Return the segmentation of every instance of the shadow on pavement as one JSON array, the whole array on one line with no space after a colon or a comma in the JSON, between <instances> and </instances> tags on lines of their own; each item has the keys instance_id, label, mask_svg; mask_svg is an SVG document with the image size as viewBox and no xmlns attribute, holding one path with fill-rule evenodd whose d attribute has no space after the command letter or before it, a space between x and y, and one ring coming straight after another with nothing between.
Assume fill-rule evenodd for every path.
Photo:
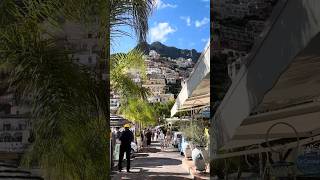
<instances>
[{"instance_id":1,"label":"shadow on pavement","mask_svg":"<svg viewBox=\"0 0 320 180\"><path fill-rule=\"evenodd\" d=\"M156 177L163 178L169 178L171 180L171 178L176 178L185 179L189 179L185 177L180 177L183 176L189 176L189 174L187 173L183 173L175 172L177 173L167 172L151 172L147 170L143 170L141 171L149 177L156 178Z\"/></svg>"},{"instance_id":2,"label":"shadow on pavement","mask_svg":"<svg viewBox=\"0 0 320 180\"><path fill-rule=\"evenodd\" d=\"M150 155L146 153L136 153L132 156L137 157L148 157Z\"/></svg>"},{"instance_id":3,"label":"shadow on pavement","mask_svg":"<svg viewBox=\"0 0 320 180\"><path fill-rule=\"evenodd\" d=\"M156 148L150 147L146 147L142 149L138 152L141 153L154 153L161 152L161 150Z\"/></svg>"},{"instance_id":4,"label":"shadow on pavement","mask_svg":"<svg viewBox=\"0 0 320 180\"><path fill-rule=\"evenodd\" d=\"M112 180L122 179L143 180L183 180L189 180L192 178L181 177L184 176L188 176L188 174L177 173L161 172L153 172L143 171L143 170L139 168L139 172L138 173L134 167L133 172L127 173L125 172L119 173L113 176Z\"/></svg>"},{"instance_id":5,"label":"shadow on pavement","mask_svg":"<svg viewBox=\"0 0 320 180\"><path fill-rule=\"evenodd\" d=\"M162 158L154 157L150 157L147 159L149 160L142 163L137 162L134 166L137 167L149 167L149 168L161 166L172 165L181 165L182 161L170 158Z\"/></svg>"}]
</instances>

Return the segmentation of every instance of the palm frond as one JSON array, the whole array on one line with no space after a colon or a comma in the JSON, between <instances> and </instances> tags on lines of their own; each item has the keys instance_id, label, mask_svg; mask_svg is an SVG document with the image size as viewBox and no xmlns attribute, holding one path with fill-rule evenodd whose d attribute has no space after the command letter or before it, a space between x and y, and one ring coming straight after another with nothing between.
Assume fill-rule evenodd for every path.
<instances>
[{"instance_id":1,"label":"palm frond","mask_svg":"<svg viewBox=\"0 0 320 180\"><path fill-rule=\"evenodd\" d=\"M143 54L138 50L134 50L126 54L120 53L122 54L116 54L111 57L110 62L111 69L110 70L111 75L110 82L111 86L125 98L136 97L144 98L145 99L148 94L148 90L147 89L140 86L133 82L129 74L128 73L133 69L140 73L140 74L143 78L145 75L145 68Z\"/></svg>"},{"instance_id":2,"label":"palm frond","mask_svg":"<svg viewBox=\"0 0 320 180\"><path fill-rule=\"evenodd\" d=\"M156 115L154 110L150 104L146 101L142 99L135 98L131 98L126 100L128 101L120 107L119 112L122 115L127 118L136 122L141 122L147 124L152 125L156 123Z\"/></svg>"},{"instance_id":3,"label":"palm frond","mask_svg":"<svg viewBox=\"0 0 320 180\"><path fill-rule=\"evenodd\" d=\"M154 2L153 1L155 0L111 0L111 9L110 18L111 32L111 36L114 36L114 33L119 32L119 29L116 29L120 26L128 26L132 27L135 31L139 41L146 41L146 34L148 31L148 18L151 14Z\"/></svg>"},{"instance_id":4,"label":"palm frond","mask_svg":"<svg viewBox=\"0 0 320 180\"><path fill-rule=\"evenodd\" d=\"M0 28L0 53L2 57L0 62L1 66L5 64L10 66L10 86L18 92L22 99L26 99L31 94L33 133L34 131L35 140L25 157L24 161L28 166L35 162L43 168L47 179L107 179L109 168L108 155L106 152L108 145L105 135L108 129L105 113L104 103L100 102L105 93L102 83L97 80L87 69L76 64L68 57L68 52L63 48L57 44L57 40L49 37L43 38L44 30L38 26L38 18L30 18L36 15L30 15L17 23L11 24L4 28ZM98 178L96 174L102 174Z\"/></svg>"}]
</instances>

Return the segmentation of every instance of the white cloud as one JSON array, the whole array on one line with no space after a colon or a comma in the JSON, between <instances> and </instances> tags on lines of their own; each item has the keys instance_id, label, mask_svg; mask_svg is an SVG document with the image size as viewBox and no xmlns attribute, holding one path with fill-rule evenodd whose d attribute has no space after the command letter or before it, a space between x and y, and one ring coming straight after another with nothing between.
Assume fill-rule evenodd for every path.
<instances>
[{"instance_id":1,"label":"white cloud","mask_svg":"<svg viewBox=\"0 0 320 180\"><path fill-rule=\"evenodd\" d=\"M176 32L176 29L172 28L169 23L165 22L161 22L163 23L159 23L150 29L150 40L151 42L158 41L162 42L162 43L166 41L167 40L167 36L172 33Z\"/></svg>"},{"instance_id":2,"label":"white cloud","mask_svg":"<svg viewBox=\"0 0 320 180\"><path fill-rule=\"evenodd\" d=\"M209 23L210 19L209 21L209 18L206 18L206 17L201 20L202 21L197 20L195 21L195 25L196 27L200 27L208 23Z\"/></svg>"},{"instance_id":3,"label":"white cloud","mask_svg":"<svg viewBox=\"0 0 320 180\"><path fill-rule=\"evenodd\" d=\"M203 42L208 42L209 39L203 38L200 40Z\"/></svg>"},{"instance_id":4,"label":"white cloud","mask_svg":"<svg viewBox=\"0 0 320 180\"><path fill-rule=\"evenodd\" d=\"M160 0L156 0L154 2L154 6L158 9L171 8L175 8L178 6L175 4L166 3Z\"/></svg>"},{"instance_id":5,"label":"white cloud","mask_svg":"<svg viewBox=\"0 0 320 180\"><path fill-rule=\"evenodd\" d=\"M190 42L189 45L189 47L191 47L195 46L195 43L194 42Z\"/></svg>"},{"instance_id":6,"label":"white cloud","mask_svg":"<svg viewBox=\"0 0 320 180\"><path fill-rule=\"evenodd\" d=\"M188 16L181 16L180 19L184 20L185 22L186 20L187 26L191 26L191 18Z\"/></svg>"}]
</instances>

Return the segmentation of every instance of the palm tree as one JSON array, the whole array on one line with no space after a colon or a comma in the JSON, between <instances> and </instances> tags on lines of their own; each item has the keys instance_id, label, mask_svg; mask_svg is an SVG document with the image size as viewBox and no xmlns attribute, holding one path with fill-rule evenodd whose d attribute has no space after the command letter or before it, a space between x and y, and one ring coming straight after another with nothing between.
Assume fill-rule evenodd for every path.
<instances>
[{"instance_id":1,"label":"palm tree","mask_svg":"<svg viewBox=\"0 0 320 180\"><path fill-rule=\"evenodd\" d=\"M141 42L146 41L146 34L148 31L148 19L155 4L155 0L110 0L110 8L111 6L110 17L111 37L116 37L120 35L131 35L119 29L119 27L124 26L128 26L132 27L135 31L138 37L138 41Z\"/></svg>"},{"instance_id":2,"label":"palm tree","mask_svg":"<svg viewBox=\"0 0 320 180\"><path fill-rule=\"evenodd\" d=\"M126 54L116 54L111 57L111 76L110 81L112 89L113 89L120 94L121 102L121 106L118 113L131 120L138 122L142 122L146 124L154 124L156 119L154 111L151 106L146 100L147 96L151 93L147 89L136 84L132 79L129 74L130 71L134 70L135 73L139 73L142 80L146 78L145 70L143 54L138 50L133 50Z\"/></svg>"},{"instance_id":3,"label":"palm tree","mask_svg":"<svg viewBox=\"0 0 320 180\"><path fill-rule=\"evenodd\" d=\"M106 122L105 117L101 115L100 97L102 93L97 92L101 89L100 84L84 67L74 64L65 51L65 50L59 47L55 39L42 37L43 33L39 27L39 23L31 19L24 19L24 21L2 29L0 40L2 42L0 46L2 58L2 64L7 66L11 69L10 80L11 87L15 89L22 98L26 95L31 95L33 130L35 133L35 141L30 148L30 152L26 156L25 162L31 164L35 161L45 170L47 179L95 179L97 173L101 174L101 179L107 179L108 177L107 145L105 136L106 132ZM77 147L84 147L80 149Z\"/></svg>"},{"instance_id":4,"label":"palm tree","mask_svg":"<svg viewBox=\"0 0 320 180\"><path fill-rule=\"evenodd\" d=\"M108 90L107 81L103 81L102 75L108 73L110 33L118 26L125 24L132 26L136 31L140 40L144 40L147 29L147 15L149 15L151 2L146 0L110 0L102 0L98 1L90 0L57 0L37 1L27 0L21 5L16 5L15 1L3 0L0 4L0 8L11 7L0 13L0 21L9 23L1 23L0 32L0 42L1 66L6 66L10 71L9 85L21 96L31 95L33 130L36 138L24 160L26 164L37 164L44 169L46 179L109 179L109 162L108 145L109 125L107 119L109 115L108 107L109 103L107 94ZM68 55L70 51L60 46L59 41L42 26L43 22L47 22L55 27L59 28L59 17L86 24L90 24L91 16L98 16L100 23L99 35L101 43L100 71L96 74L79 65L74 64Z\"/></svg>"},{"instance_id":5,"label":"palm tree","mask_svg":"<svg viewBox=\"0 0 320 180\"><path fill-rule=\"evenodd\" d=\"M110 81L111 87L120 93L125 98L136 97L145 98L147 94L146 89L137 85L137 84L133 82L130 76L130 71L135 71L135 73L139 73L139 74L143 80L146 76L144 62L143 54L139 51L137 50L133 50L126 54L123 53L112 55L110 59L111 70L110 74L111 78Z\"/></svg>"},{"instance_id":6,"label":"palm tree","mask_svg":"<svg viewBox=\"0 0 320 180\"><path fill-rule=\"evenodd\" d=\"M111 57L111 73L110 77L111 87L121 93L121 103L122 105L119 110L119 113L129 119L137 122L154 123L155 117L154 112L151 107L146 101L146 97L149 93L146 89L135 84L128 75L128 70L132 68L138 69L143 78L145 75L144 62L141 51L137 50L133 50L127 54L118 54ZM146 41L146 34L148 30L148 17L150 16L155 0L122 0L124 1L111 0L111 14L110 18L111 40L115 37L126 35L131 35L121 30L121 26L129 26L134 29L138 38L138 42L142 42Z\"/></svg>"}]
</instances>

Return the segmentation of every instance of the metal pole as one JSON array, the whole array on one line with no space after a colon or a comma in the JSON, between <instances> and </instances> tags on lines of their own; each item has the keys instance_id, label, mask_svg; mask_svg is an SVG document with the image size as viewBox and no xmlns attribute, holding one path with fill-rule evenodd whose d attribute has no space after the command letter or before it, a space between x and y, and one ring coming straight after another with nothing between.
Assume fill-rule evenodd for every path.
<instances>
[{"instance_id":1,"label":"metal pole","mask_svg":"<svg viewBox=\"0 0 320 180\"><path fill-rule=\"evenodd\" d=\"M263 174L263 170L262 157L262 152L260 151L259 154L259 171L260 171L259 173L260 175L259 174L260 178L261 178ZM259 144L259 151L260 149L261 150L261 146Z\"/></svg>"}]
</instances>

